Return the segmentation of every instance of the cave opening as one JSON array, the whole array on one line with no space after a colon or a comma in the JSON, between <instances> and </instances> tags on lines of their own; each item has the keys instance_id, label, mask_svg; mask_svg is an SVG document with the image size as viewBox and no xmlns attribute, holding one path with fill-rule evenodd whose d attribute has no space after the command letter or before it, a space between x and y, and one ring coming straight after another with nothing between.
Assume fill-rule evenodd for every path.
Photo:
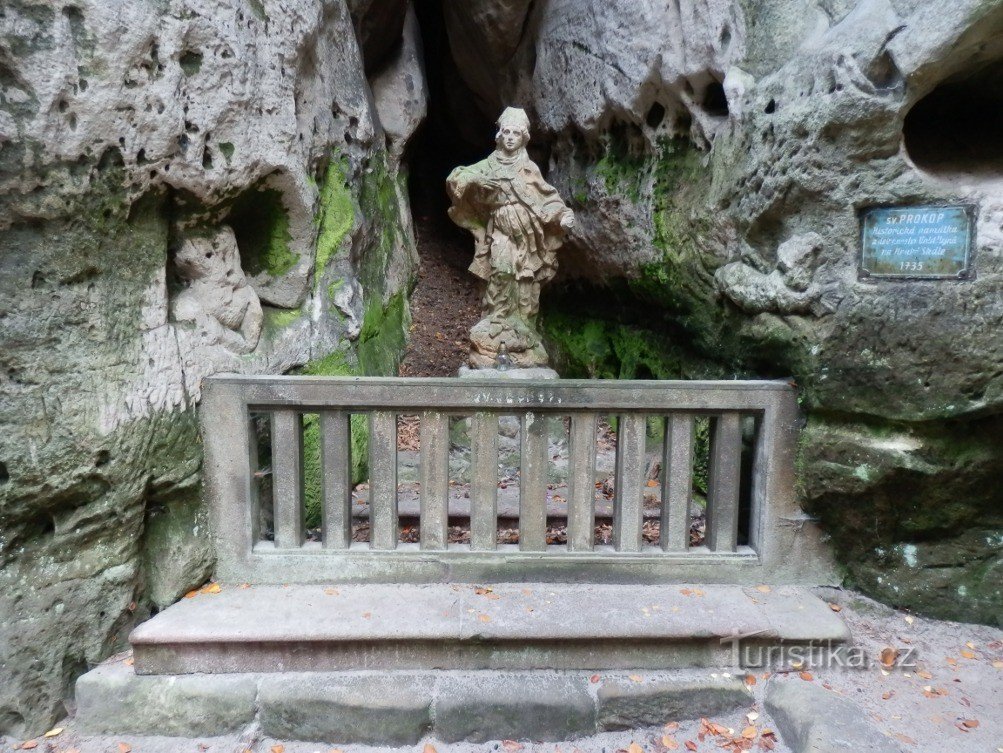
<instances>
[{"instance_id":1,"label":"cave opening","mask_svg":"<svg viewBox=\"0 0 1003 753\"><path fill-rule=\"evenodd\" d=\"M967 175L984 178L996 177L1003 173L1003 89L999 85L1003 72L1003 58L951 77L943 82L915 104L905 118L903 129L905 149L916 166L930 173L948 176Z\"/></svg>"},{"instance_id":2,"label":"cave opening","mask_svg":"<svg viewBox=\"0 0 1003 753\"><path fill-rule=\"evenodd\" d=\"M450 51L442 0L427 0L414 5L421 34L428 95L427 115L408 145L403 158L408 168L408 188L420 266L417 285L410 299L412 326L400 374L410 376L455 376L457 369L466 362L469 330L479 318L480 292L477 280L467 270L473 255L473 239L470 233L456 226L448 217L449 199L445 188L446 177L453 168L482 160L491 151L495 126L476 106L476 95L466 86Z\"/></svg>"}]
</instances>

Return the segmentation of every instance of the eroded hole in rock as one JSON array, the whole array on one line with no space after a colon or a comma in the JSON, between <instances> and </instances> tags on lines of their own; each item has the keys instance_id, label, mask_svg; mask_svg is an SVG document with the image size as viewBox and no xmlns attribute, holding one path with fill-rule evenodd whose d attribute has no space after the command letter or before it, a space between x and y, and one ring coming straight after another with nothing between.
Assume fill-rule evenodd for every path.
<instances>
[{"instance_id":1,"label":"eroded hole in rock","mask_svg":"<svg viewBox=\"0 0 1003 753\"><path fill-rule=\"evenodd\" d=\"M659 127L665 118L666 110L664 106L658 102L654 102L646 114L646 122L648 126L654 129Z\"/></svg>"},{"instance_id":2,"label":"eroded hole in rock","mask_svg":"<svg viewBox=\"0 0 1003 753\"><path fill-rule=\"evenodd\" d=\"M704 90L701 103L704 110L709 114L716 117L727 117L729 113L727 100L722 83L717 81L711 81Z\"/></svg>"},{"instance_id":3,"label":"eroded hole in rock","mask_svg":"<svg viewBox=\"0 0 1003 753\"><path fill-rule=\"evenodd\" d=\"M964 173L986 177L997 176L1003 171L1003 89L999 85L1003 72L1003 58L980 68L950 77L912 107L904 121L903 133L906 151L917 166L932 173L951 175Z\"/></svg>"},{"instance_id":4,"label":"eroded hole in rock","mask_svg":"<svg viewBox=\"0 0 1003 753\"><path fill-rule=\"evenodd\" d=\"M265 272L274 277L279 277L291 270L297 262L297 256L289 247L291 237L287 212L283 204L280 191L270 188L254 187L242 194L235 200L225 223L232 227L238 246L243 271L249 276Z\"/></svg>"},{"instance_id":5,"label":"eroded hole in rock","mask_svg":"<svg viewBox=\"0 0 1003 753\"><path fill-rule=\"evenodd\" d=\"M10 478L9 472L6 464L0 461L0 484L9 482Z\"/></svg>"}]
</instances>

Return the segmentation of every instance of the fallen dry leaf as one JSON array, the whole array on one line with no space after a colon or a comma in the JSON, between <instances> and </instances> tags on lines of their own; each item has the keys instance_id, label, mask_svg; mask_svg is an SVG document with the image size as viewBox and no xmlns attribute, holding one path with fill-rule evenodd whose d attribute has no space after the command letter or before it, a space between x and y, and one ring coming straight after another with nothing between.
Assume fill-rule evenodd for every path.
<instances>
[{"instance_id":1,"label":"fallen dry leaf","mask_svg":"<svg viewBox=\"0 0 1003 753\"><path fill-rule=\"evenodd\" d=\"M963 725L968 728L973 729L978 727L980 723L977 719L963 719L962 722Z\"/></svg>"},{"instance_id":2,"label":"fallen dry leaf","mask_svg":"<svg viewBox=\"0 0 1003 753\"><path fill-rule=\"evenodd\" d=\"M47 738L51 738L55 737L59 735L63 732L63 728L56 727L44 733L43 737Z\"/></svg>"},{"instance_id":3,"label":"fallen dry leaf","mask_svg":"<svg viewBox=\"0 0 1003 753\"><path fill-rule=\"evenodd\" d=\"M601 677L597 674L595 674L590 677L590 682L594 684L600 682Z\"/></svg>"},{"instance_id":4,"label":"fallen dry leaf","mask_svg":"<svg viewBox=\"0 0 1003 753\"><path fill-rule=\"evenodd\" d=\"M757 730L755 726L750 725L743 730L740 737L747 739L755 739L757 734Z\"/></svg>"},{"instance_id":5,"label":"fallen dry leaf","mask_svg":"<svg viewBox=\"0 0 1003 753\"><path fill-rule=\"evenodd\" d=\"M690 740L685 742L685 746L688 750L693 751L697 751L698 746L694 741Z\"/></svg>"},{"instance_id":6,"label":"fallen dry leaf","mask_svg":"<svg viewBox=\"0 0 1003 753\"><path fill-rule=\"evenodd\" d=\"M643 681L643 677L639 675L633 674L628 676L628 680L629 679L633 682L638 683Z\"/></svg>"},{"instance_id":7,"label":"fallen dry leaf","mask_svg":"<svg viewBox=\"0 0 1003 753\"><path fill-rule=\"evenodd\" d=\"M490 622L491 620L490 616L486 614L479 614L478 616L478 620L484 622Z\"/></svg>"},{"instance_id":8,"label":"fallen dry leaf","mask_svg":"<svg viewBox=\"0 0 1003 753\"><path fill-rule=\"evenodd\" d=\"M932 675L929 671L921 670L916 673L920 678L930 680L928 679L932 679Z\"/></svg>"},{"instance_id":9,"label":"fallen dry leaf","mask_svg":"<svg viewBox=\"0 0 1003 753\"><path fill-rule=\"evenodd\" d=\"M325 588L323 592L327 595L335 596L340 595L340 591L338 589L331 587L333 588Z\"/></svg>"},{"instance_id":10,"label":"fallen dry leaf","mask_svg":"<svg viewBox=\"0 0 1003 753\"><path fill-rule=\"evenodd\" d=\"M127 666L133 666L134 664L134 659L133 657L129 657L125 659L124 658L123 663Z\"/></svg>"},{"instance_id":11,"label":"fallen dry leaf","mask_svg":"<svg viewBox=\"0 0 1003 753\"><path fill-rule=\"evenodd\" d=\"M285 748L282 744L277 744L270 748L271 753L284 753Z\"/></svg>"},{"instance_id":12,"label":"fallen dry leaf","mask_svg":"<svg viewBox=\"0 0 1003 753\"><path fill-rule=\"evenodd\" d=\"M502 747L506 750L512 753L523 750L524 746L520 743L516 741L512 740L502 740Z\"/></svg>"},{"instance_id":13,"label":"fallen dry leaf","mask_svg":"<svg viewBox=\"0 0 1003 753\"><path fill-rule=\"evenodd\" d=\"M843 609L840 605L833 603L829 603L828 605L831 610L835 612L839 612Z\"/></svg>"},{"instance_id":14,"label":"fallen dry leaf","mask_svg":"<svg viewBox=\"0 0 1003 753\"><path fill-rule=\"evenodd\" d=\"M756 680L755 676L750 674L745 676L744 680L747 685L751 686L756 685L757 680Z\"/></svg>"},{"instance_id":15,"label":"fallen dry leaf","mask_svg":"<svg viewBox=\"0 0 1003 753\"><path fill-rule=\"evenodd\" d=\"M221 592L221 588L219 584L214 582L207 585L202 588L199 592L206 594L217 594Z\"/></svg>"},{"instance_id":16,"label":"fallen dry leaf","mask_svg":"<svg viewBox=\"0 0 1003 753\"><path fill-rule=\"evenodd\" d=\"M884 700L888 700L894 696L894 691L888 691L882 694L882 699Z\"/></svg>"},{"instance_id":17,"label":"fallen dry leaf","mask_svg":"<svg viewBox=\"0 0 1003 753\"><path fill-rule=\"evenodd\" d=\"M992 662L992 666L997 669L1003 669L1003 661L1000 660L996 660Z\"/></svg>"},{"instance_id":18,"label":"fallen dry leaf","mask_svg":"<svg viewBox=\"0 0 1003 753\"><path fill-rule=\"evenodd\" d=\"M900 741L907 744L911 745L915 745L916 741L912 738L907 735L900 733L896 733L894 736Z\"/></svg>"},{"instance_id":19,"label":"fallen dry leaf","mask_svg":"<svg viewBox=\"0 0 1003 753\"><path fill-rule=\"evenodd\" d=\"M663 735L660 742L663 748L667 750L677 750L679 747L679 743L672 736L668 735Z\"/></svg>"},{"instance_id":20,"label":"fallen dry leaf","mask_svg":"<svg viewBox=\"0 0 1003 753\"><path fill-rule=\"evenodd\" d=\"M975 659L976 655L973 651L966 649L962 649L960 652L961 656L966 659Z\"/></svg>"},{"instance_id":21,"label":"fallen dry leaf","mask_svg":"<svg viewBox=\"0 0 1003 753\"><path fill-rule=\"evenodd\" d=\"M763 593L768 593L772 590L770 586L768 585L758 585L760 586L756 586L756 590Z\"/></svg>"},{"instance_id":22,"label":"fallen dry leaf","mask_svg":"<svg viewBox=\"0 0 1003 753\"><path fill-rule=\"evenodd\" d=\"M644 750L641 745L633 741L632 741L627 749L629 753L644 753Z\"/></svg>"},{"instance_id":23,"label":"fallen dry leaf","mask_svg":"<svg viewBox=\"0 0 1003 753\"><path fill-rule=\"evenodd\" d=\"M886 647L881 651L880 658L881 664L885 667L893 667L899 655L899 651L897 649L890 647Z\"/></svg>"},{"instance_id":24,"label":"fallen dry leaf","mask_svg":"<svg viewBox=\"0 0 1003 753\"><path fill-rule=\"evenodd\" d=\"M663 728L667 732L672 733L677 731L679 728L679 722L670 722L665 724Z\"/></svg>"},{"instance_id":25,"label":"fallen dry leaf","mask_svg":"<svg viewBox=\"0 0 1003 753\"><path fill-rule=\"evenodd\" d=\"M20 746L22 750L30 750L35 748L38 746L38 742L33 740L22 742Z\"/></svg>"},{"instance_id":26,"label":"fallen dry leaf","mask_svg":"<svg viewBox=\"0 0 1003 753\"><path fill-rule=\"evenodd\" d=\"M120 742L117 747L118 747L119 753L131 753L132 749L128 743ZM278 753L282 753L281 749L280 751L275 752Z\"/></svg>"},{"instance_id":27,"label":"fallen dry leaf","mask_svg":"<svg viewBox=\"0 0 1003 753\"><path fill-rule=\"evenodd\" d=\"M649 479L646 483L647 488L648 487L653 487L651 488L658 486L658 481L654 479Z\"/></svg>"},{"instance_id":28,"label":"fallen dry leaf","mask_svg":"<svg viewBox=\"0 0 1003 753\"><path fill-rule=\"evenodd\" d=\"M198 595L199 591L197 590L193 590L188 592L184 595L184 598L188 599L193 598Z\"/></svg>"},{"instance_id":29,"label":"fallen dry leaf","mask_svg":"<svg viewBox=\"0 0 1003 753\"><path fill-rule=\"evenodd\" d=\"M426 743L423 749L423 753L437 753L436 749L431 743Z\"/></svg>"},{"instance_id":30,"label":"fallen dry leaf","mask_svg":"<svg viewBox=\"0 0 1003 753\"><path fill-rule=\"evenodd\" d=\"M811 681L814 679L812 673L805 671L799 673L800 678L805 681Z\"/></svg>"}]
</instances>

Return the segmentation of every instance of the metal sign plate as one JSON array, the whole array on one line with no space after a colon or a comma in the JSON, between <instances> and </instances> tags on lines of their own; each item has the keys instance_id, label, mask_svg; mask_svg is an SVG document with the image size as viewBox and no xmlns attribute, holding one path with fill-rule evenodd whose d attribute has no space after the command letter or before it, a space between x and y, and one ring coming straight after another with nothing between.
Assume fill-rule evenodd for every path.
<instances>
[{"instance_id":1,"label":"metal sign plate","mask_svg":"<svg viewBox=\"0 0 1003 753\"><path fill-rule=\"evenodd\" d=\"M974 223L975 207L968 205L951 206L877 207L866 209L861 214L861 248L860 277L924 279L971 279L971 252L974 246Z\"/></svg>"}]
</instances>

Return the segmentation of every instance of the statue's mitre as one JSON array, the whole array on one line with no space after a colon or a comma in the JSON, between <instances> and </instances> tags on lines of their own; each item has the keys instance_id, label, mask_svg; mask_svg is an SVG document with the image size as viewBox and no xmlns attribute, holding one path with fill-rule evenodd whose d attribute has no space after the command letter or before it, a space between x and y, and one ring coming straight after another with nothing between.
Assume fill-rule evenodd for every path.
<instances>
[{"instance_id":1,"label":"statue's mitre","mask_svg":"<svg viewBox=\"0 0 1003 753\"><path fill-rule=\"evenodd\" d=\"M497 124L499 128L507 126L520 128L528 134L530 126L530 121L524 109L512 107L506 107L499 118Z\"/></svg>"}]
</instances>

